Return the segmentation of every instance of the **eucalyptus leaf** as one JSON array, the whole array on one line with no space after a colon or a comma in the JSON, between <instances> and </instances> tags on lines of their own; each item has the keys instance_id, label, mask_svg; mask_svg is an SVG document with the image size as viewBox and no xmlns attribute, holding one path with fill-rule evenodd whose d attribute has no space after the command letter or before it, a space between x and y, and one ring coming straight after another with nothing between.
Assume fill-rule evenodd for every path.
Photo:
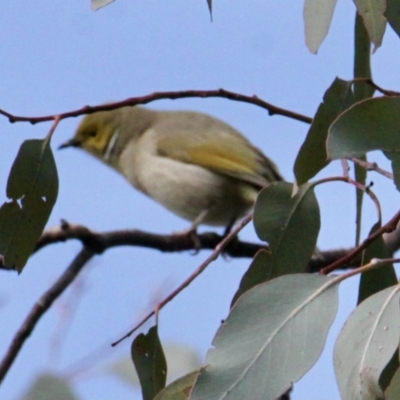
<instances>
[{"instance_id":1,"label":"eucalyptus leaf","mask_svg":"<svg viewBox=\"0 0 400 400\"><path fill-rule=\"evenodd\" d=\"M357 7L358 12L361 16L369 36L371 42L374 46L374 51L381 46L386 27L386 23L387 21L384 15L386 8L386 0L354 0Z\"/></svg>"},{"instance_id":2,"label":"eucalyptus leaf","mask_svg":"<svg viewBox=\"0 0 400 400\"><path fill-rule=\"evenodd\" d=\"M386 6L386 10L385 15L390 25L399 37L400 35L400 2L397 0L386 0L387 5Z\"/></svg>"},{"instance_id":3,"label":"eucalyptus leaf","mask_svg":"<svg viewBox=\"0 0 400 400\"><path fill-rule=\"evenodd\" d=\"M305 0L303 12L305 29L306 44L310 52L316 54L322 42L325 38L329 30L337 0L327 0L323 1L319 0Z\"/></svg>"},{"instance_id":4,"label":"eucalyptus leaf","mask_svg":"<svg viewBox=\"0 0 400 400\"><path fill-rule=\"evenodd\" d=\"M4 257L4 263L6 267L16 269L21 272L42 233L56 200L58 191L58 175L53 155L48 140L26 140L21 146L11 169L7 185L7 195L12 201L3 204L0 210L0 252Z\"/></svg>"},{"instance_id":5,"label":"eucalyptus leaf","mask_svg":"<svg viewBox=\"0 0 400 400\"><path fill-rule=\"evenodd\" d=\"M214 348L209 350L206 361L206 367L202 369L191 394L191 400L241 400L249 398L261 400L273 400L279 397L307 372L318 359L324 347L329 328L336 314L338 301L337 284L330 277L307 274L295 274L283 276L257 286L241 296L232 309L228 317L219 329L213 342Z\"/></svg>"},{"instance_id":6,"label":"eucalyptus leaf","mask_svg":"<svg viewBox=\"0 0 400 400\"><path fill-rule=\"evenodd\" d=\"M328 164L326 145L329 127L339 114L351 106L354 102L354 96L351 87L351 82L345 81L337 77L324 94L323 101L318 108L304 142L301 147L296 159L294 166L294 170L297 184L300 185L306 182L313 177Z\"/></svg>"},{"instance_id":7,"label":"eucalyptus leaf","mask_svg":"<svg viewBox=\"0 0 400 400\"><path fill-rule=\"evenodd\" d=\"M96 11L103 7L104 7L113 2L115 1L113 0L91 0L91 9L94 11Z\"/></svg>"},{"instance_id":8,"label":"eucalyptus leaf","mask_svg":"<svg viewBox=\"0 0 400 400\"><path fill-rule=\"evenodd\" d=\"M180 378L173 382L162 390L153 400L188 400L192 388L195 382L198 375L199 371L194 371Z\"/></svg>"},{"instance_id":9,"label":"eucalyptus leaf","mask_svg":"<svg viewBox=\"0 0 400 400\"><path fill-rule=\"evenodd\" d=\"M385 150L384 155L391 161L391 165L393 174L394 185L395 184L397 190L400 191L400 152L386 151Z\"/></svg>"},{"instance_id":10,"label":"eucalyptus leaf","mask_svg":"<svg viewBox=\"0 0 400 400\"><path fill-rule=\"evenodd\" d=\"M331 126L329 130L327 145L328 158L332 160L350 157L356 157L370 151L376 150L391 151L400 151L400 137L399 133L400 119L400 97L380 97L365 100L357 103L341 114Z\"/></svg>"},{"instance_id":11,"label":"eucalyptus leaf","mask_svg":"<svg viewBox=\"0 0 400 400\"><path fill-rule=\"evenodd\" d=\"M393 264L388 263L378 268L368 271L361 274L359 286L359 294L357 303L359 304L370 296L397 283L397 276ZM362 264L367 264L374 258L383 259L391 257L387 250L382 235L374 241L364 250L362 258ZM375 223L368 235L372 234L381 227L381 223Z\"/></svg>"},{"instance_id":12,"label":"eucalyptus leaf","mask_svg":"<svg viewBox=\"0 0 400 400\"><path fill-rule=\"evenodd\" d=\"M369 297L358 306L349 317L341 331L337 340L334 351L334 364L336 376L342 400L374 400L384 398L382 390L379 385L379 379L383 370L392 357L398 346L400 333L400 286L396 285L379 292Z\"/></svg>"},{"instance_id":13,"label":"eucalyptus leaf","mask_svg":"<svg viewBox=\"0 0 400 400\"><path fill-rule=\"evenodd\" d=\"M254 223L257 234L261 239L268 242L272 255L269 261L274 265L268 266L270 279L287 273L304 272L308 263L315 249L320 226L320 216L318 203L312 185L306 184L299 187L296 195L292 197L293 185L285 182L275 182L261 191L257 199L254 212Z\"/></svg>"},{"instance_id":14,"label":"eucalyptus leaf","mask_svg":"<svg viewBox=\"0 0 400 400\"><path fill-rule=\"evenodd\" d=\"M385 400L398 400L400 391L400 369L398 369L393 377L393 378L385 392Z\"/></svg>"},{"instance_id":15,"label":"eucalyptus leaf","mask_svg":"<svg viewBox=\"0 0 400 400\"><path fill-rule=\"evenodd\" d=\"M150 328L147 334L140 333L134 340L131 347L131 353L135 368L139 378L143 396L143 400L153 400L156 395L165 387L167 371L167 366L161 343L158 334L157 327L155 326Z\"/></svg>"}]
</instances>

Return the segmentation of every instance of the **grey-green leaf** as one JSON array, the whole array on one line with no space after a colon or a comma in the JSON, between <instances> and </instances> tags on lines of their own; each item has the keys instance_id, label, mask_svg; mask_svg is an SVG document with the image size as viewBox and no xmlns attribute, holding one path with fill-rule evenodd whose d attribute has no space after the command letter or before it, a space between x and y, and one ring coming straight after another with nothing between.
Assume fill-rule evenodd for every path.
<instances>
[{"instance_id":1,"label":"grey-green leaf","mask_svg":"<svg viewBox=\"0 0 400 400\"><path fill-rule=\"evenodd\" d=\"M384 154L391 162L394 183L395 185L397 190L400 191L400 152L389 151L385 151Z\"/></svg>"},{"instance_id":2,"label":"grey-green leaf","mask_svg":"<svg viewBox=\"0 0 400 400\"><path fill-rule=\"evenodd\" d=\"M393 378L385 392L385 400L398 400L399 395L400 391L400 369L398 369L393 377Z\"/></svg>"},{"instance_id":3,"label":"grey-green leaf","mask_svg":"<svg viewBox=\"0 0 400 400\"><path fill-rule=\"evenodd\" d=\"M149 330L148 334L139 334L134 340L132 344L131 351L132 358L140 381L143 396L143 400L153 400L156 395L165 387L167 370L167 366L166 361L160 340L158 334L156 325Z\"/></svg>"},{"instance_id":4,"label":"grey-green leaf","mask_svg":"<svg viewBox=\"0 0 400 400\"><path fill-rule=\"evenodd\" d=\"M346 322L336 342L334 352L334 363L336 376L342 400L374 400L384 398L382 390L379 385L379 379L383 370L398 347L400 332L400 311L399 307L400 295L399 291L400 287L396 285L379 292L368 298L355 309Z\"/></svg>"},{"instance_id":5,"label":"grey-green leaf","mask_svg":"<svg viewBox=\"0 0 400 400\"><path fill-rule=\"evenodd\" d=\"M20 272L31 254L47 222L57 197L58 191L58 175L53 155L48 140L28 140L22 144L10 172L7 185L7 196L12 200L0 207L0 252L4 257L5 266L16 269Z\"/></svg>"},{"instance_id":6,"label":"grey-green leaf","mask_svg":"<svg viewBox=\"0 0 400 400\"><path fill-rule=\"evenodd\" d=\"M286 273L303 272L315 249L320 226L320 216L318 203L312 185L306 184L299 187L296 195L292 197L293 185L285 182L275 182L261 191L256 202L254 213L254 223L256 231L261 240L268 241L274 262L274 270L270 272L272 278Z\"/></svg>"},{"instance_id":7,"label":"grey-green leaf","mask_svg":"<svg viewBox=\"0 0 400 400\"><path fill-rule=\"evenodd\" d=\"M71 386L67 380L57 376L49 374L40 374L36 379L21 400L78 400L72 389Z\"/></svg>"},{"instance_id":8,"label":"grey-green leaf","mask_svg":"<svg viewBox=\"0 0 400 400\"><path fill-rule=\"evenodd\" d=\"M388 263L388 264L372 270L362 273L360 279L359 288L358 305L367 298L380 291L396 284L397 280L396 273L392 263ZM374 258L383 259L391 257L387 250L382 235L368 246L363 253L362 264L365 264L369 262ZM381 227L381 223L376 223L372 228L369 234L372 234Z\"/></svg>"},{"instance_id":9,"label":"grey-green leaf","mask_svg":"<svg viewBox=\"0 0 400 400\"><path fill-rule=\"evenodd\" d=\"M386 27L386 19L384 15L386 8L386 0L354 0L357 7L358 12L361 16L368 33L371 42L374 46L374 51L381 46Z\"/></svg>"},{"instance_id":10,"label":"grey-green leaf","mask_svg":"<svg viewBox=\"0 0 400 400\"><path fill-rule=\"evenodd\" d=\"M238 298L247 291L259 284L267 281L274 277L272 275L273 272L271 267L274 266L270 262L271 253L267 252L267 251L263 249L258 251L251 263L250 266L243 276L239 285L239 287L233 298L231 303L231 307L235 304Z\"/></svg>"},{"instance_id":11,"label":"grey-green leaf","mask_svg":"<svg viewBox=\"0 0 400 400\"><path fill-rule=\"evenodd\" d=\"M351 82L336 78L324 95L323 101L320 105L318 109L308 132L305 140L301 147L296 159L294 166L294 170L297 184L300 185L306 182L313 177L328 164L326 145L329 127L338 115L354 103L354 96L351 87Z\"/></svg>"},{"instance_id":12,"label":"grey-green leaf","mask_svg":"<svg viewBox=\"0 0 400 400\"><path fill-rule=\"evenodd\" d=\"M114 1L115 0L91 0L91 9L94 11L96 11L101 8L106 6Z\"/></svg>"},{"instance_id":13,"label":"grey-green leaf","mask_svg":"<svg viewBox=\"0 0 400 400\"><path fill-rule=\"evenodd\" d=\"M153 400L188 400L192 388L198 375L199 371L194 371L180 378L173 382L162 390Z\"/></svg>"},{"instance_id":14,"label":"grey-green leaf","mask_svg":"<svg viewBox=\"0 0 400 400\"><path fill-rule=\"evenodd\" d=\"M379 97L365 100L357 103L341 114L331 126L329 130L327 145L328 158L332 160L349 157L356 157L370 151L376 150L391 151L400 151L400 97Z\"/></svg>"},{"instance_id":15,"label":"grey-green leaf","mask_svg":"<svg viewBox=\"0 0 400 400\"><path fill-rule=\"evenodd\" d=\"M251 398L261 400L273 400L281 395L306 373L317 360L323 349L329 329L336 313L338 300L337 285L330 277L306 274L294 274L280 277L255 287L239 298L226 320L218 331L213 342L214 348L209 350L206 362L207 366L201 371L191 395L191 400L244 400L251 392Z\"/></svg>"},{"instance_id":16,"label":"grey-green leaf","mask_svg":"<svg viewBox=\"0 0 400 400\"><path fill-rule=\"evenodd\" d=\"M337 0L327 0L323 1L317 0L305 0L303 12L305 30L306 44L310 52L316 54L322 42L325 38L329 30Z\"/></svg>"},{"instance_id":17,"label":"grey-green leaf","mask_svg":"<svg viewBox=\"0 0 400 400\"><path fill-rule=\"evenodd\" d=\"M400 2L397 0L386 0L387 3L385 15L390 25L399 37L400 35Z\"/></svg>"}]
</instances>

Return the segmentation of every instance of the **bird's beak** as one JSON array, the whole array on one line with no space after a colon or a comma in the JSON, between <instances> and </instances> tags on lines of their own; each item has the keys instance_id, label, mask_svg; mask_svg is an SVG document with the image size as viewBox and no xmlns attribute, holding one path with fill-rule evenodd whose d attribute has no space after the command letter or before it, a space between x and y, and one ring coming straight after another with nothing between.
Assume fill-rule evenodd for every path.
<instances>
[{"instance_id":1,"label":"bird's beak","mask_svg":"<svg viewBox=\"0 0 400 400\"><path fill-rule=\"evenodd\" d=\"M58 147L59 150L62 149L69 147L81 147L81 142L73 138L62 144Z\"/></svg>"}]
</instances>

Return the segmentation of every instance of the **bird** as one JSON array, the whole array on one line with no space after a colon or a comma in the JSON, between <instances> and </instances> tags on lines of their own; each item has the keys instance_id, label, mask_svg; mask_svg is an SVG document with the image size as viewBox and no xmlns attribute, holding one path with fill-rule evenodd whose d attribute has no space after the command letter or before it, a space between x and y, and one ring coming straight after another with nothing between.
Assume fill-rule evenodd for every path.
<instances>
[{"instance_id":1,"label":"bird","mask_svg":"<svg viewBox=\"0 0 400 400\"><path fill-rule=\"evenodd\" d=\"M175 214L191 222L194 229L202 225L231 227L237 220L246 215L253 206L259 191L273 182L283 180L275 164L238 131L230 125L215 117L197 111L160 111L140 106L127 106L107 111L99 111L85 116L71 139L59 146L60 149L71 147L80 148L108 165L123 175L132 186L145 194Z\"/></svg>"}]
</instances>

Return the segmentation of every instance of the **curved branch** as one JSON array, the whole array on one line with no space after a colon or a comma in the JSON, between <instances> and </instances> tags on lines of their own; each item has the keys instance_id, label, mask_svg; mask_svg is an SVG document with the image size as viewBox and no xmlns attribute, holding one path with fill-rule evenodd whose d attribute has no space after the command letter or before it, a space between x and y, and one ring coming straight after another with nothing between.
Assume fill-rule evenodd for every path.
<instances>
[{"instance_id":1,"label":"curved branch","mask_svg":"<svg viewBox=\"0 0 400 400\"><path fill-rule=\"evenodd\" d=\"M122 101L114 102L97 106L85 106L79 109L59 114L37 117L16 116L4 110L0 109L0 114L8 118L11 123L20 122L29 122L33 124L50 121L54 120L57 116L60 120L68 118L75 117L82 115L94 113L100 111L108 111L127 106L131 106L150 103L156 100L169 99L174 100L184 98L224 98L236 101L243 102L255 105L267 110L270 115L280 115L310 124L312 122L312 118L289 110L278 107L259 98L256 95L248 96L223 89L215 90L190 90L178 91L156 92L144 96L132 97Z\"/></svg>"}]
</instances>

